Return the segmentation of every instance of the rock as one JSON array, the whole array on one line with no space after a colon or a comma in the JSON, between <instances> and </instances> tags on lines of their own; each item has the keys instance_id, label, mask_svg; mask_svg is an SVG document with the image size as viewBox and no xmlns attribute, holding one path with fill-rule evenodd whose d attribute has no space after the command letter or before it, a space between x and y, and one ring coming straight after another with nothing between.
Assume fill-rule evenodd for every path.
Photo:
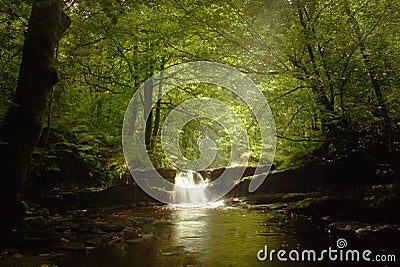
<instances>
[{"instance_id":1,"label":"rock","mask_svg":"<svg viewBox=\"0 0 400 267\"><path fill-rule=\"evenodd\" d=\"M288 206L287 204L283 203L272 203L270 204L266 204L250 205L247 207L251 210L282 210L287 208Z\"/></svg>"},{"instance_id":2,"label":"rock","mask_svg":"<svg viewBox=\"0 0 400 267\"><path fill-rule=\"evenodd\" d=\"M307 198L301 201L297 202L296 205L289 209L289 211L297 212L310 215L329 215L339 211L342 211L354 203L350 197L342 196L325 196L323 197L311 198Z\"/></svg>"},{"instance_id":3,"label":"rock","mask_svg":"<svg viewBox=\"0 0 400 267\"><path fill-rule=\"evenodd\" d=\"M268 176L264 183L256 190L256 193L260 193L273 192L277 193L298 192L307 192L314 191L323 186L330 185L343 186L356 185L364 185L373 181L376 181L376 175L371 175L371 166L362 161L353 160L349 162L331 162L315 163L291 169L282 170L269 172Z\"/></svg>"},{"instance_id":4,"label":"rock","mask_svg":"<svg viewBox=\"0 0 400 267\"><path fill-rule=\"evenodd\" d=\"M21 254L15 254L14 253L13 258L17 259L21 259L25 258L25 256Z\"/></svg>"},{"instance_id":5,"label":"rock","mask_svg":"<svg viewBox=\"0 0 400 267\"><path fill-rule=\"evenodd\" d=\"M394 234L399 235L400 233L400 225L392 224L376 224L374 225L370 225L357 229L355 232L360 235L379 234L383 233L388 234Z\"/></svg>"},{"instance_id":6,"label":"rock","mask_svg":"<svg viewBox=\"0 0 400 267\"><path fill-rule=\"evenodd\" d=\"M140 237L141 237L140 230L136 228L126 228L124 232L124 238L128 240L134 239Z\"/></svg>"},{"instance_id":7,"label":"rock","mask_svg":"<svg viewBox=\"0 0 400 267\"><path fill-rule=\"evenodd\" d=\"M171 247L165 248L161 250L162 255L167 256L171 256L178 255L184 253L184 246L173 246Z\"/></svg>"},{"instance_id":8,"label":"rock","mask_svg":"<svg viewBox=\"0 0 400 267\"><path fill-rule=\"evenodd\" d=\"M170 180L170 181L174 179L176 175L177 170L170 168L160 168L155 170L149 170L137 169L131 168L130 171L133 175L135 177L150 178L155 177L158 175L162 176L165 179Z\"/></svg>"},{"instance_id":9,"label":"rock","mask_svg":"<svg viewBox=\"0 0 400 267\"><path fill-rule=\"evenodd\" d=\"M83 241L86 247L88 246L91 247L96 247L100 245L102 243L101 238L93 236L88 239Z\"/></svg>"},{"instance_id":10,"label":"rock","mask_svg":"<svg viewBox=\"0 0 400 267\"><path fill-rule=\"evenodd\" d=\"M317 192L311 192L309 193L288 193L283 196L282 199L283 202L295 202L303 200L307 198L313 197L317 197L321 195Z\"/></svg>"},{"instance_id":11,"label":"rock","mask_svg":"<svg viewBox=\"0 0 400 267\"><path fill-rule=\"evenodd\" d=\"M58 249L65 250L81 252L86 252L86 247L83 243L79 242L75 242L63 241L56 246Z\"/></svg>"},{"instance_id":12,"label":"rock","mask_svg":"<svg viewBox=\"0 0 400 267\"><path fill-rule=\"evenodd\" d=\"M177 171L175 169L169 168L161 168L157 169L157 172L164 178L168 180L174 179L176 175Z\"/></svg>"},{"instance_id":13,"label":"rock","mask_svg":"<svg viewBox=\"0 0 400 267\"><path fill-rule=\"evenodd\" d=\"M338 222L334 222L329 224L328 228L333 232L352 234L362 236L366 236L370 237L374 236L378 236L382 237L386 236L390 236L390 238L396 238L400 237L400 225L398 224L373 223L370 223L355 221L342 221Z\"/></svg>"},{"instance_id":14,"label":"rock","mask_svg":"<svg viewBox=\"0 0 400 267\"><path fill-rule=\"evenodd\" d=\"M112 223L102 223L99 225L101 230L105 231L106 232L120 232L126 227L120 222L114 222Z\"/></svg>"},{"instance_id":15,"label":"rock","mask_svg":"<svg viewBox=\"0 0 400 267\"><path fill-rule=\"evenodd\" d=\"M136 202L136 205L139 207L147 207L148 205L149 204L145 201L140 201Z\"/></svg>"},{"instance_id":16,"label":"rock","mask_svg":"<svg viewBox=\"0 0 400 267\"><path fill-rule=\"evenodd\" d=\"M369 224L356 221L342 221L338 222L334 222L330 224L329 224L328 228L333 231L346 232L356 232L357 229L368 226L368 225Z\"/></svg>"},{"instance_id":17,"label":"rock","mask_svg":"<svg viewBox=\"0 0 400 267\"><path fill-rule=\"evenodd\" d=\"M157 240L157 237L152 234L143 234L143 239L144 241Z\"/></svg>"},{"instance_id":18,"label":"rock","mask_svg":"<svg viewBox=\"0 0 400 267\"><path fill-rule=\"evenodd\" d=\"M144 241L142 237L137 237L139 238L134 238L126 240L124 241L129 244L139 243Z\"/></svg>"},{"instance_id":19,"label":"rock","mask_svg":"<svg viewBox=\"0 0 400 267\"><path fill-rule=\"evenodd\" d=\"M246 206L247 204L244 200L237 198L229 198L224 201L225 206L226 205L233 206Z\"/></svg>"},{"instance_id":20,"label":"rock","mask_svg":"<svg viewBox=\"0 0 400 267\"><path fill-rule=\"evenodd\" d=\"M220 168L209 171L209 176L212 181L216 180L222 173L227 172L228 175L238 176L239 174L241 178L246 177L253 176L255 172L256 168L257 167L235 166L237 167L227 168ZM275 166L270 167L269 165L264 165L266 166L263 166L259 169L260 173L265 173L269 170L275 168ZM243 174L241 176L240 173L241 173Z\"/></svg>"}]
</instances>

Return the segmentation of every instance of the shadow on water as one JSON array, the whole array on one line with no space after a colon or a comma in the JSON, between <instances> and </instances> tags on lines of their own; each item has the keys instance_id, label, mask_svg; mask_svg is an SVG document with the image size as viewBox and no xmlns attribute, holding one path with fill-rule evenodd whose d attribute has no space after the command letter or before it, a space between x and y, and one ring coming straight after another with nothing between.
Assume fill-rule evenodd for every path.
<instances>
[{"instance_id":1,"label":"shadow on water","mask_svg":"<svg viewBox=\"0 0 400 267\"><path fill-rule=\"evenodd\" d=\"M262 262L257 259L257 252L267 245L269 250L315 249L322 250L330 246L336 248L336 237L331 237L325 229L306 217L292 215L278 211L262 210L254 210L243 207L237 207L221 206L217 208L176 208L163 206L147 209L147 212L138 214L132 211L133 216L147 216L158 220L155 236L144 241L132 243L124 247L108 246L97 249L86 255L67 258L60 262L60 266L94 266L98 267L105 266L321 266L321 263L307 263L279 262L276 258ZM322 266L345 266L342 261L335 264L325 264ZM354 262L346 266L358 266Z\"/></svg>"}]
</instances>

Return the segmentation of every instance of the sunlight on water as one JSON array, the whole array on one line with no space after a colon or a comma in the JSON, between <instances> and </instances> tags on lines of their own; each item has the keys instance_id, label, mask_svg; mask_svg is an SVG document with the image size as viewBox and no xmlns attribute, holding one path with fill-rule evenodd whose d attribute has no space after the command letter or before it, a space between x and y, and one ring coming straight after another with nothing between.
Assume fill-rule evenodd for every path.
<instances>
[{"instance_id":1,"label":"sunlight on water","mask_svg":"<svg viewBox=\"0 0 400 267\"><path fill-rule=\"evenodd\" d=\"M208 221L207 214L206 210L202 208L190 209L179 208L175 210L174 216L175 222L171 230L172 234L172 239L174 243L178 246L184 246L189 253L196 253L200 252L205 251L207 247L208 233L207 229L208 225Z\"/></svg>"},{"instance_id":2,"label":"sunlight on water","mask_svg":"<svg viewBox=\"0 0 400 267\"><path fill-rule=\"evenodd\" d=\"M107 246L94 250L88 254L81 257L72 257L67 259L59 266L80 266L84 267L113 266L250 266L270 266L276 267L288 265L278 261L260 262L257 258L257 252L266 245L271 249L277 250L282 249L315 248L327 247L331 244L324 228L315 227L308 218L301 216L290 216L284 213L267 210L256 210L248 209L243 206L235 206L225 205L222 201L197 208L191 208L159 206L148 208L129 210L133 217L147 217L149 221L158 220L157 226L156 237L137 242L133 242L122 248L118 246ZM300 262L294 266L315 266L307 262Z\"/></svg>"}]
</instances>

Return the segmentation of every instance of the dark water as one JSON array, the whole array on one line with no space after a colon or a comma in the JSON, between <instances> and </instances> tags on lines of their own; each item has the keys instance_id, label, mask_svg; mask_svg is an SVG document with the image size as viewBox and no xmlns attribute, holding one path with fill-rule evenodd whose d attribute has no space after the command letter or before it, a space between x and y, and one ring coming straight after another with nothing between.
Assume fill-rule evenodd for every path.
<instances>
[{"instance_id":1,"label":"dark water","mask_svg":"<svg viewBox=\"0 0 400 267\"><path fill-rule=\"evenodd\" d=\"M137 212L133 211L133 216L148 216L160 222L156 225L155 236L143 242L129 244L125 247L109 246L94 250L87 255L65 259L59 265L64 266L116 266L255 266L364 266L359 263L344 264L344 262L327 262L323 263L301 262L280 262L276 257L272 260L261 261L257 260L257 253L267 245L269 250L274 250L284 249L288 251L295 249L313 249L320 251L329 247L337 249L336 242L338 237L330 235L323 225L303 216L289 215L283 212L266 210L255 210L244 207L230 207L224 206L217 208L203 208L191 209L164 207L148 208ZM348 247L360 246L362 242L356 244L348 239ZM367 266L393 266L373 264Z\"/></svg>"}]
</instances>

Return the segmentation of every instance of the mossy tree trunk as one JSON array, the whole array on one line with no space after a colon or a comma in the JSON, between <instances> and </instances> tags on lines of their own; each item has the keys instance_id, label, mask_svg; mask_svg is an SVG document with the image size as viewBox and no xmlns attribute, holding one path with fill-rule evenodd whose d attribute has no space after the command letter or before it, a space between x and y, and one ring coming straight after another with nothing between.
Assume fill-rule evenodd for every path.
<instances>
[{"instance_id":1,"label":"mossy tree trunk","mask_svg":"<svg viewBox=\"0 0 400 267\"><path fill-rule=\"evenodd\" d=\"M384 97L380 83L377 77L377 73L376 68L371 60L369 55L367 49L365 42L365 38L362 33L359 22L356 18L355 14L351 11L349 2L346 0L344 8L349 18L351 24L355 32L357 38L359 51L360 51L364 65L368 73L371 84L375 92L376 98L378 104L378 108L388 129L391 122L391 119L389 114L389 110L387 106L385 97ZM387 8L384 12L386 13Z\"/></svg>"},{"instance_id":2,"label":"mossy tree trunk","mask_svg":"<svg viewBox=\"0 0 400 267\"><path fill-rule=\"evenodd\" d=\"M321 67L320 67L311 42L309 34L314 34L314 36L311 36L314 41L317 37L315 36L315 30L310 23L310 19L304 2L300 0L297 0L297 13L301 27L303 28L306 42L305 47L312 65L308 68L296 61L293 62L296 67L302 69L309 82L311 88L315 97L316 103L318 104L321 118L322 127L325 137L325 142L321 148L324 152L328 146L332 143L337 132L336 120L333 119L338 116L335 111L334 90L329 71L326 66L325 58L321 52L323 48L318 44L317 46L321 55L323 69L325 67L325 75L327 76L328 86L322 82L324 80L320 71ZM329 91L331 99L327 96Z\"/></svg>"},{"instance_id":3,"label":"mossy tree trunk","mask_svg":"<svg viewBox=\"0 0 400 267\"><path fill-rule=\"evenodd\" d=\"M2 153L2 170L0 192L0 199L3 206L1 225L14 227L23 217L24 209L18 200L18 195L25 181L32 154L42 132L43 122L49 92L58 80L58 76L55 67L55 50L61 38L69 27L71 22L68 16L63 12L63 0L49 0L47 1L37 1L33 2L27 31L25 37L22 60L20 67L18 82L13 106L8 111L3 126L2 132L5 143Z\"/></svg>"}]
</instances>

